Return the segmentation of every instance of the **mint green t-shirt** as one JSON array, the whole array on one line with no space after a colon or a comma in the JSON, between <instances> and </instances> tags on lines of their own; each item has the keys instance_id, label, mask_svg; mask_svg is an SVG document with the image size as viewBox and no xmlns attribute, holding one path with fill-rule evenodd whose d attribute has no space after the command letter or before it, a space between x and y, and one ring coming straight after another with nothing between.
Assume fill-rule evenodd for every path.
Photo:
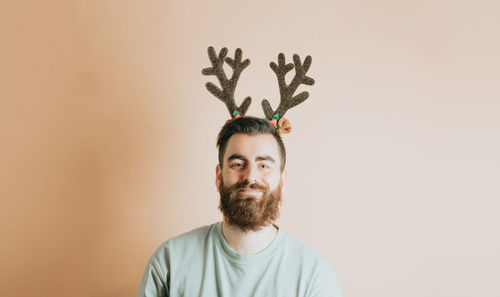
<instances>
[{"instance_id":1,"label":"mint green t-shirt","mask_svg":"<svg viewBox=\"0 0 500 297\"><path fill-rule=\"evenodd\" d=\"M265 249L257 254L249 255L238 254L228 246L222 234L222 222L202 227L176 237L172 238L161 244L151 257L145 271L137 296L141 297L178 296L196 296L213 297L217 296L238 297L273 297L277 296L290 297L296 296L307 297L341 297L337 278L328 261L311 248L293 238L281 228L272 243Z\"/></svg>"}]
</instances>

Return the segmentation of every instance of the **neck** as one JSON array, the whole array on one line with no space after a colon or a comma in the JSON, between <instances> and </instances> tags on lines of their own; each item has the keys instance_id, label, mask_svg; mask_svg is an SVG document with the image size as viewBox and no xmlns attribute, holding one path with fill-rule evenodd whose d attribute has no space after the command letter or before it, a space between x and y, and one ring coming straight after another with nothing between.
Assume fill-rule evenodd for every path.
<instances>
[{"instance_id":1,"label":"neck","mask_svg":"<svg viewBox=\"0 0 500 297\"><path fill-rule=\"evenodd\" d=\"M273 224L264 227L260 230L256 231L248 231L244 232L239 228L231 224L224 218L222 225L222 232L225 239L229 247L235 251L240 254L254 254L258 253L263 250L270 245L276 236L278 231L278 227Z\"/></svg>"}]
</instances>

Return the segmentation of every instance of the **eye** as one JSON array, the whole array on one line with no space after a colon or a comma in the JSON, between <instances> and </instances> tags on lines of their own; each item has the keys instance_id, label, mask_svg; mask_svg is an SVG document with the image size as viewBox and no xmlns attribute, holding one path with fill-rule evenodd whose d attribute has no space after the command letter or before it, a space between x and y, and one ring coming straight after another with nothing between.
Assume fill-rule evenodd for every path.
<instances>
[{"instance_id":1,"label":"eye","mask_svg":"<svg viewBox=\"0 0 500 297\"><path fill-rule=\"evenodd\" d=\"M235 162L235 163L230 164L230 168L238 168L243 167L243 163L239 162Z\"/></svg>"},{"instance_id":2,"label":"eye","mask_svg":"<svg viewBox=\"0 0 500 297\"><path fill-rule=\"evenodd\" d=\"M259 166L261 166L261 168L265 169L269 169L272 167L270 165L263 163Z\"/></svg>"}]
</instances>

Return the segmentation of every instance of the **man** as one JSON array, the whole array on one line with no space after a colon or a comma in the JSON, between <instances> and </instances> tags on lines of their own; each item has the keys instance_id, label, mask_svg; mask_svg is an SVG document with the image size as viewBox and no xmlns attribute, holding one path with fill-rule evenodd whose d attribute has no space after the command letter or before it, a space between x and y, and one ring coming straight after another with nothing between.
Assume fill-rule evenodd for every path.
<instances>
[{"instance_id":1,"label":"man","mask_svg":"<svg viewBox=\"0 0 500 297\"><path fill-rule=\"evenodd\" d=\"M276 129L269 121L252 117L240 117L225 123L218 136L219 163L216 167L216 184L221 197L219 207L223 214L223 221L215 224L199 228L168 240L159 247L150 259L139 288L138 297L179 296L226 296L230 297L271 296L322 296L341 297L337 279L328 261L309 247L293 238L281 228L274 224L279 215L282 191L286 180L285 164L286 160L285 147Z\"/></svg>"}]
</instances>

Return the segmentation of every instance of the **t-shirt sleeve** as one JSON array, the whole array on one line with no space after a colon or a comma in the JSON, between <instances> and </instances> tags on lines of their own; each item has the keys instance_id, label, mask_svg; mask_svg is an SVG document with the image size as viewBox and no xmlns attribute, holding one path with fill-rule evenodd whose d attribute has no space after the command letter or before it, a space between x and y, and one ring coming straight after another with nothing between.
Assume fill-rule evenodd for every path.
<instances>
[{"instance_id":1,"label":"t-shirt sleeve","mask_svg":"<svg viewBox=\"0 0 500 297\"><path fill-rule=\"evenodd\" d=\"M150 259L147 265L142 279L140 285L137 295L137 297L168 297L169 293L167 279L168 269L165 264L165 260L161 254L157 252Z\"/></svg>"},{"instance_id":2,"label":"t-shirt sleeve","mask_svg":"<svg viewBox=\"0 0 500 297\"><path fill-rule=\"evenodd\" d=\"M313 282L312 291L309 297L341 297L341 292L339 284L338 279L329 262L325 261L319 265L314 278Z\"/></svg>"}]
</instances>

